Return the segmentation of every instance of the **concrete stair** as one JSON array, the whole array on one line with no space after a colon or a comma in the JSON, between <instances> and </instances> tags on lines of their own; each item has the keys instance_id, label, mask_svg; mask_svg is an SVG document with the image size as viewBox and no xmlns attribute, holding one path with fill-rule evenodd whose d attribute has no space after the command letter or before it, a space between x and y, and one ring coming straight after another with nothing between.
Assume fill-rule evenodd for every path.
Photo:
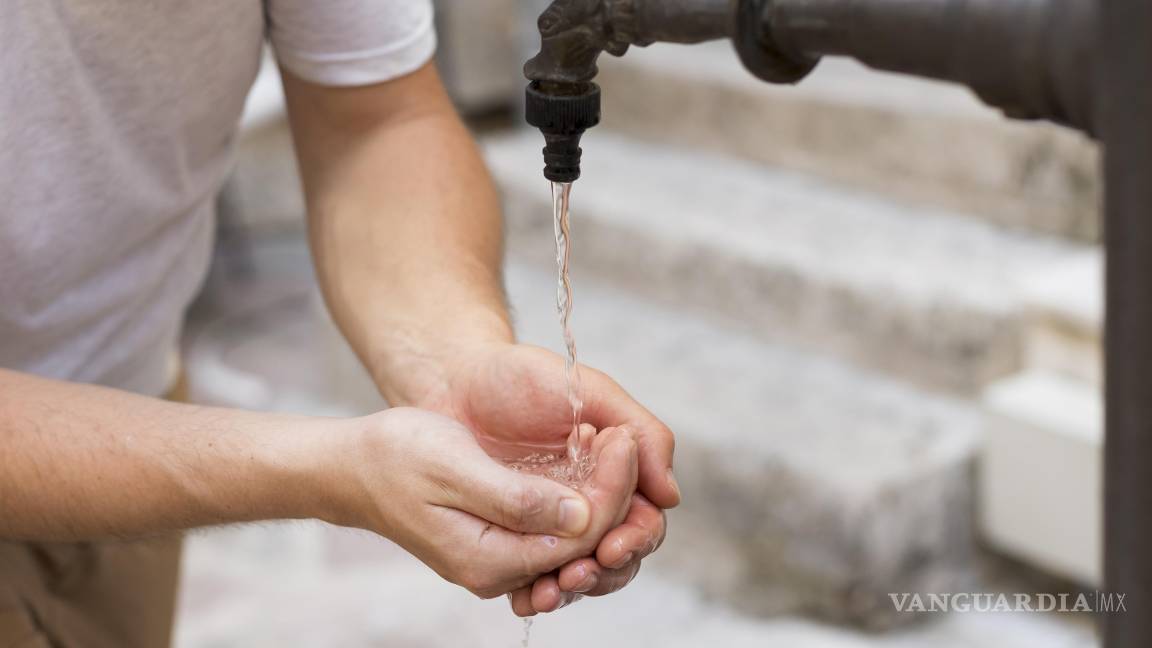
<instances>
[{"instance_id":1,"label":"concrete stair","mask_svg":"<svg viewBox=\"0 0 1152 648\"><path fill-rule=\"evenodd\" d=\"M429 648L508 648L522 645L523 626L502 599L479 601L466 592L446 583L401 550L366 533L298 522L234 527L195 534L186 541L183 586L174 645L178 648L217 648L221 646L317 648L348 647ZM919 626L877 636L794 617L766 619L738 615L684 583L647 568L628 588L610 597L583 600L561 612L535 618L529 645L551 648L703 648L762 648L769 646L812 648L979 648L998 645L1014 648L1090 648L1096 645L1089 625L1069 626L1067 619L1041 614L988 614L932 615Z\"/></svg>"},{"instance_id":2,"label":"concrete stair","mask_svg":"<svg viewBox=\"0 0 1152 648\"><path fill-rule=\"evenodd\" d=\"M1026 364L1031 369L1049 372L1077 380L1095 388L1103 385L1102 335L1104 302L1103 253L1094 247L1049 266L1039 268L1022 279L1027 327Z\"/></svg>"},{"instance_id":3,"label":"concrete stair","mask_svg":"<svg viewBox=\"0 0 1152 648\"><path fill-rule=\"evenodd\" d=\"M1030 370L994 383L984 394L983 403L987 413L986 437L980 453L978 491L980 530L994 547L1085 586L1100 586L1102 565L1103 409L1099 388L1050 371Z\"/></svg>"},{"instance_id":4,"label":"concrete stair","mask_svg":"<svg viewBox=\"0 0 1152 648\"><path fill-rule=\"evenodd\" d=\"M1097 157L1094 146L1081 137L1052 126L1008 122L960 87L875 72L844 60L824 59L812 75L795 87L764 84L744 71L728 43L714 43L695 46L656 45L632 49L622 58L602 57L598 81L604 89L603 127L639 139L727 154L770 165L809 173L857 188L919 204L943 206L1013 228L1082 240L1094 240L1097 235ZM594 153L599 131L594 131L585 148Z\"/></svg>"},{"instance_id":5,"label":"concrete stair","mask_svg":"<svg viewBox=\"0 0 1152 648\"><path fill-rule=\"evenodd\" d=\"M654 299L722 318L767 339L819 350L921 385L967 394L1022 367L1024 292L1019 280L1088 251L1085 246L1008 231L954 212L909 206L790 172L724 157L651 145L595 131L586 137L584 175L572 190L574 261L578 270L604 276ZM484 149L504 194L511 248L544 260L552 255L549 186L538 176L540 141L538 134L528 132L486 139Z\"/></svg>"}]
</instances>

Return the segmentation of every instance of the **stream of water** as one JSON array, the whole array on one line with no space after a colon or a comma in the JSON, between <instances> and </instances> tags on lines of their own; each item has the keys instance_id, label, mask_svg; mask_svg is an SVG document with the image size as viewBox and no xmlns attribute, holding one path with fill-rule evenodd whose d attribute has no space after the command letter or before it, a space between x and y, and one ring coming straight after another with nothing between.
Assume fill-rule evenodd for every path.
<instances>
[{"instance_id":1,"label":"stream of water","mask_svg":"<svg viewBox=\"0 0 1152 648\"><path fill-rule=\"evenodd\" d=\"M570 274L570 231L569 210L571 183L552 182L553 215L558 276L556 296L556 308L560 322L566 353L564 370L568 404L571 411L571 427L566 446L566 454L532 454L509 464L511 468L543 475L574 487L581 485L593 470L591 444L595 431L586 429L584 434L580 433L583 402L575 339L571 327L571 318L573 302ZM524 618L522 648L528 648L533 619Z\"/></svg>"},{"instance_id":2,"label":"stream of water","mask_svg":"<svg viewBox=\"0 0 1152 648\"><path fill-rule=\"evenodd\" d=\"M588 450L581 441L580 427L583 404L576 345L570 322L573 304L570 274L570 229L569 212L571 183L552 182L554 226L558 275L556 305L566 349L565 376L568 403L572 411L572 429L568 442L568 459L577 469L578 477L581 470L588 461Z\"/></svg>"},{"instance_id":3,"label":"stream of water","mask_svg":"<svg viewBox=\"0 0 1152 648\"><path fill-rule=\"evenodd\" d=\"M566 352L564 372L568 406L571 412L571 426L564 453L535 453L507 463L511 469L541 475L576 488L585 481L593 469L591 445L595 430L581 430L581 418L583 406L581 382L575 341L571 326L571 318L573 302L570 274L570 232L569 207L571 183L552 182L553 213L557 266L556 308L560 323Z\"/></svg>"}]
</instances>

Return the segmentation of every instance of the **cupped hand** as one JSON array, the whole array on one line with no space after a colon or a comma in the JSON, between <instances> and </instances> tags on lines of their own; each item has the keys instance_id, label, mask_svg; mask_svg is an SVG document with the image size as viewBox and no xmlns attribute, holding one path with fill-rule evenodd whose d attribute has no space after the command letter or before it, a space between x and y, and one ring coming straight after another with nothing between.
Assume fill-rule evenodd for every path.
<instances>
[{"instance_id":1,"label":"cupped hand","mask_svg":"<svg viewBox=\"0 0 1152 648\"><path fill-rule=\"evenodd\" d=\"M581 420L599 429L623 427L630 431L638 445L639 497L633 499L626 519L602 538L595 551L595 560L585 559L570 562L556 574L542 579L533 591L521 591L513 596L514 611L523 615L554 610L561 605L565 596L594 583L585 593L602 594L622 588L638 570L640 560L658 548L666 531L663 509L676 506L681 498L672 471L674 439L670 430L605 374L582 365L580 369L584 406ZM495 342L460 354L463 359L448 373L445 387L419 405L447 414L467 426L488 453L509 460L534 452L563 452L571 430L571 412L568 402L563 358L540 347ZM523 604L528 600L539 602L541 606Z\"/></svg>"},{"instance_id":2,"label":"cupped hand","mask_svg":"<svg viewBox=\"0 0 1152 648\"><path fill-rule=\"evenodd\" d=\"M515 613L520 616L528 616L555 611L585 596L602 596L616 592L629 584L639 571L642 558L656 550L664 536L664 513L639 493L633 495L624 524L620 528L633 535L631 542L624 538L616 540L621 545L633 544L644 545L641 553L636 556L621 554L622 548L616 545L614 552L602 542L595 558L589 557L571 561L555 572L540 577L530 586L522 587L510 594L510 602Z\"/></svg>"},{"instance_id":3,"label":"cupped hand","mask_svg":"<svg viewBox=\"0 0 1152 648\"><path fill-rule=\"evenodd\" d=\"M612 429L597 435L592 449L597 466L579 492L543 477L514 472L493 459L479 446L472 432L450 418L414 408L394 408L366 418L352 420L338 463L342 468L331 482L338 505L335 523L369 529L395 541L446 579L486 598L502 595L532 583L541 576L594 551L601 538L625 518L637 478L637 444L628 430Z\"/></svg>"}]
</instances>

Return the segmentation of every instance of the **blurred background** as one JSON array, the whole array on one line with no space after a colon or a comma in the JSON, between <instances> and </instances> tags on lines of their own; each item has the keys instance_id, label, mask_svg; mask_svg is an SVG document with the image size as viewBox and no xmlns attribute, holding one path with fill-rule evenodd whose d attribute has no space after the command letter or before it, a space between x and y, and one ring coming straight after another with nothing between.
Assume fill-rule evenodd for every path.
<instances>
[{"instance_id":1,"label":"blurred background","mask_svg":"<svg viewBox=\"0 0 1152 648\"><path fill-rule=\"evenodd\" d=\"M799 87L771 87L747 75L726 43L690 47L658 45L601 61L605 121L584 138L584 176L573 189L574 328L582 361L607 371L675 430L685 505L671 513L668 541L627 591L536 619L532 646L887 648L962 647L1080 648L1097 645L1089 614L897 612L889 593L1081 593L1099 585L1101 452L1100 355L1101 293L1096 150L1078 135L1045 125L1009 123L960 88L871 72L845 61L827 60ZM191 310L184 342L193 398L198 402L325 415L355 415L384 405L326 315L312 276L301 197L275 67L269 59L249 99L235 173L221 197L216 261L203 293ZM392 544L365 533L300 522L199 531L188 538L177 643L180 648L286 646L512 647L520 645L523 628L503 600L481 601L442 580ZM541 177L540 134L520 125L521 65L533 49L535 19L545 2L441 0L438 4L441 72L483 147L506 203L509 289L521 340L562 350L554 305L554 255L548 183Z\"/></svg>"}]
</instances>

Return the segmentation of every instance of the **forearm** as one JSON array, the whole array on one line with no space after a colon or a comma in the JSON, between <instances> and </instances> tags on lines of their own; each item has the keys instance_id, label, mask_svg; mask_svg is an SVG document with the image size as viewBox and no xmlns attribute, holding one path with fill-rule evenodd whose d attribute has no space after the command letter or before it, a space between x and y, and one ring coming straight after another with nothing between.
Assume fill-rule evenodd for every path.
<instances>
[{"instance_id":1,"label":"forearm","mask_svg":"<svg viewBox=\"0 0 1152 648\"><path fill-rule=\"evenodd\" d=\"M437 373L455 350L478 342L512 340L501 282L502 240L500 212L496 192L472 139L445 96L431 67L394 82L409 86L384 101L375 89L345 89L341 109L321 108L310 102L310 93L291 86L303 83L288 79L291 115L308 199L310 234L320 279L332 314L393 405L418 403L443 380Z\"/></svg>"},{"instance_id":2,"label":"forearm","mask_svg":"<svg viewBox=\"0 0 1152 648\"><path fill-rule=\"evenodd\" d=\"M76 540L145 535L215 524L281 518L320 517L328 507L317 482L324 457L315 419L176 404L105 388L54 381L0 369L0 539Z\"/></svg>"}]
</instances>

